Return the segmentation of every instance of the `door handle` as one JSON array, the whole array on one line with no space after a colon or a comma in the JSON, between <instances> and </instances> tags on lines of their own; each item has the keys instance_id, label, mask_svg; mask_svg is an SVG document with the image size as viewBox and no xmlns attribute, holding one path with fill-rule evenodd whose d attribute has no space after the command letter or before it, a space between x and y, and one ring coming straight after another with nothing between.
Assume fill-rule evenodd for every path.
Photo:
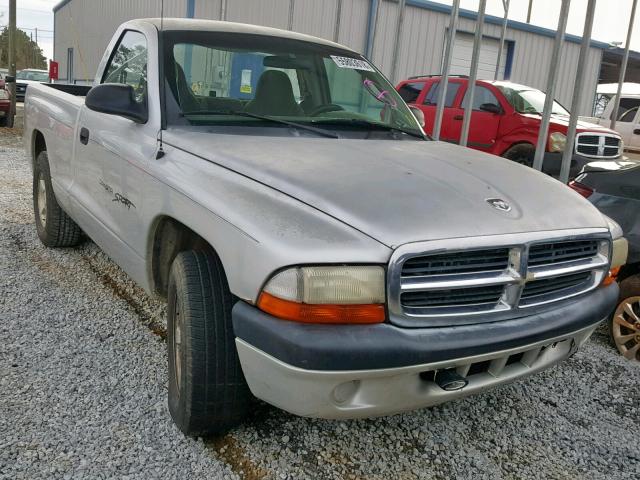
<instances>
[{"instance_id":1,"label":"door handle","mask_svg":"<svg viewBox=\"0 0 640 480\"><path fill-rule=\"evenodd\" d=\"M455 115L453 118L453 120L463 120L463 115Z\"/></svg>"},{"instance_id":2,"label":"door handle","mask_svg":"<svg viewBox=\"0 0 640 480\"><path fill-rule=\"evenodd\" d=\"M90 133L88 129L84 127L83 126L80 130L80 136L79 134L80 141L82 144L87 145L89 140L89 137Z\"/></svg>"}]
</instances>

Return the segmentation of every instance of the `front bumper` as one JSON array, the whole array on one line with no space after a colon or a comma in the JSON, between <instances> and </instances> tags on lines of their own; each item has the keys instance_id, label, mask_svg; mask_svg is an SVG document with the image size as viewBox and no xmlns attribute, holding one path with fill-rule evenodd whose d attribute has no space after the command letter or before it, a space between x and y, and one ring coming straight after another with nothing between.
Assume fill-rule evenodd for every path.
<instances>
[{"instance_id":1,"label":"front bumper","mask_svg":"<svg viewBox=\"0 0 640 480\"><path fill-rule=\"evenodd\" d=\"M301 416L328 418L352 418L385 415L434 405L482 391L526 376L549 367L571 355L585 342L600 322L609 315L617 301L618 287L614 284L590 293L563 307L531 316L487 324L415 329L401 328L386 324L370 325L309 325L275 319L240 301L233 309L233 319L237 350L246 380L254 395L282 409ZM460 391L443 391L433 380L433 371L453 368L470 382Z\"/></svg>"}]
</instances>

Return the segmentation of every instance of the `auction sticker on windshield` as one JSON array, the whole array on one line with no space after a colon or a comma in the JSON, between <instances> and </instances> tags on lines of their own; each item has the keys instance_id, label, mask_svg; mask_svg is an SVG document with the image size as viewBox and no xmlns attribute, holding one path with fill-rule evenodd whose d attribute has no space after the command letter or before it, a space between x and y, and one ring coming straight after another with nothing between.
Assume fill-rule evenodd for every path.
<instances>
[{"instance_id":1,"label":"auction sticker on windshield","mask_svg":"<svg viewBox=\"0 0 640 480\"><path fill-rule=\"evenodd\" d=\"M338 67L352 69L369 71L373 72L374 70L370 64L366 61L354 58L331 55L332 60L335 62Z\"/></svg>"}]
</instances>

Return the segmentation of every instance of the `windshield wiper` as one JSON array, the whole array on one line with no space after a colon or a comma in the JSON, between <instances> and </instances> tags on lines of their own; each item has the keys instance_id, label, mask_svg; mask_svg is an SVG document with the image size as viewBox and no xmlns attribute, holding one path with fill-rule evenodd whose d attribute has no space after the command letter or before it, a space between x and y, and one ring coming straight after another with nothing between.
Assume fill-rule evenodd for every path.
<instances>
[{"instance_id":1,"label":"windshield wiper","mask_svg":"<svg viewBox=\"0 0 640 480\"><path fill-rule=\"evenodd\" d=\"M196 111L182 112L180 116L192 116L215 115L226 115L233 116L233 115L264 120L286 125L305 130L327 137L336 139L341 138L336 134L325 129L317 128L312 126L280 119L274 117L261 115L242 111L228 110L200 110Z\"/></svg>"},{"instance_id":2,"label":"windshield wiper","mask_svg":"<svg viewBox=\"0 0 640 480\"><path fill-rule=\"evenodd\" d=\"M391 126L362 119L329 119L315 120L312 122L315 124L342 124L365 127L371 129L377 129L402 133L419 138L424 139L426 137L419 132L395 126Z\"/></svg>"}]
</instances>

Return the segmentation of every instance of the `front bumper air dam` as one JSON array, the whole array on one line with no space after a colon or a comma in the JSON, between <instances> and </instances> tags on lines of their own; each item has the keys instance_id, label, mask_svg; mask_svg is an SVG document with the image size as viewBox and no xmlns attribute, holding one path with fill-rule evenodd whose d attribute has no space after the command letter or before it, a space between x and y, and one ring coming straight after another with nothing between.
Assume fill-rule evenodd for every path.
<instances>
[{"instance_id":1,"label":"front bumper air dam","mask_svg":"<svg viewBox=\"0 0 640 480\"><path fill-rule=\"evenodd\" d=\"M293 414L311 417L342 419L387 415L430 406L486 390L546 369L573 354L588 338L601 321L608 316L617 301L618 287L614 284L597 290L555 310L516 319L486 324L436 328L405 329L386 324L367 326L331 325L309 325L275 319L240 301L233 309L233 318L237 349L247 383L255 396ZM444 391L433 380L433 371L453 368L470 382L462 390Z\"/></svg>"}]
</instances>

